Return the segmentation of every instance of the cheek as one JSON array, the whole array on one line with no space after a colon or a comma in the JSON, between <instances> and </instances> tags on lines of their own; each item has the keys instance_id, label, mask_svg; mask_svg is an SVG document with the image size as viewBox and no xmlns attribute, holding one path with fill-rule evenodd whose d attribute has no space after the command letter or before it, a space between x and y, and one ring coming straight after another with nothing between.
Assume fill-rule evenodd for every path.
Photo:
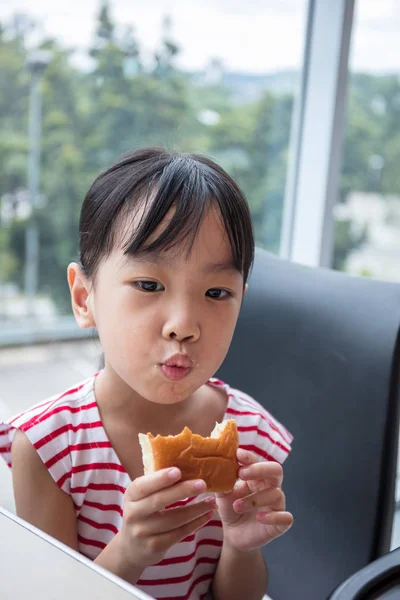
<instances>
[{"instance_id":1,"label":"cheek","mask_svg":"<svg viewBox=\"0 0 400 600\"><path fill-rule=\"evenodd\" d=\"M207 330L208 330L207 337L208 341L213 344L213 347L221 349L221 351L228 348L232 339L239 313L239 309L235 304L228 310L224 310L218 311L218 314L214 314L211 319L209 319Z\"/></svg>"},{"instance_id":2,"label":"cheek","mask_svg":"<svg viewBox=\"0 0 400 600\"><path fill-rule=\"evenodd\" d=\"M158 325L154 314L149 311L144 310L142 306L138 306L134 304L132 296L128 291L122 289L119 293L110 291L101 297L101 302L96 302L96 327L105 352L106 348L110 350L117 350L118 348L122 350L137 349L139 340L139 345L143 347L141 351L145 351L146 340L152 338L152 332L157 330Z\"/></svg>"},{"instance_id":3,"label":"cheek","mask_svg":"<svg viewBox=\"0 0 400 600\"><path fill-rule=\"evenodd\" d=\"M100 340L112 348L119 348L125 351L129 351L132 358L133 352L137 353L140 347L140 354L146 353L148 342L154 339L154 335L152 335L152 330L154 333L154 324L149 324L147 320L133 315L129 317L120 313L111 314L105 315L102 321L102 326L98 329Z\"/></svg>"}]
</instances>

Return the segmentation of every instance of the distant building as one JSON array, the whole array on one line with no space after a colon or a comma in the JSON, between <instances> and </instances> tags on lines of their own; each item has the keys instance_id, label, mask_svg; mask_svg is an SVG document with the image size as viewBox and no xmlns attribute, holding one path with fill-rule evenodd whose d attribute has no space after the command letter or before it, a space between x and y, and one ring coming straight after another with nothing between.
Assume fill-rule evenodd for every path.
<instances>
[{"instance_id":1,"label":"distant building","mask_svg":"<svg viewBox=\"0 0 400 600\"><path fill-rule=\"evenodd\" d=\"M204 71L189 74L199 86L208 85L221 86L226 89L229 93L231 101L239 104L243 104L257 102L264 93L268 92L277 96L286 94L293 95L297 93L300 80L300 71L281 71L274 73L260 74L226 71L222 62L216 59L209 63Z\"/></svg>"},{"instance_id":2,"label":"distant building","mask_svg":"<svg viewBox=\"0 0 400 600\"><path fill-rule=\"evenodd\" d=\"M345 268L347 272L357 275L369 275L378 279L393 281L400 281L400 196L394 195L381 195L373 193L359 192L354 192L349 195L347 202L336 206L334 213L337 220L351 220L354 227L360 230L367 228L367 242L360 248L352 252L346 262Z\"/></svg>"}]
</instances>

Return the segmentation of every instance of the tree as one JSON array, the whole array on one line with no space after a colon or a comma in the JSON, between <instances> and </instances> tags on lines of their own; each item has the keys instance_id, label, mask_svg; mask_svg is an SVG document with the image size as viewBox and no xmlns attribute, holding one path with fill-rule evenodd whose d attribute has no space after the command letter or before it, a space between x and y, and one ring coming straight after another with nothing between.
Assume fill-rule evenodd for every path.
<instances>
[{"instance_id":1,"label":"tree","mask_svg":"<svg viewBox=\"0 0 400 600\"><path fill-rule=\"evenodd\" d=\"M17 275L17 271L20 266L18 259L15 254L10 248L10 231L3 226L0 230L0 285L15 278Z\"/></svg>"},{"instance_id":2,"label":"tree","mask_svg":"<svg viewBox=\"0 0 400 600\"><path fill-rule=\"evenodd\" d=\"M380 194L400 194L400 178L398 168L400 156L400 82L396 76L380 76L361 74L352 74L350 82L342 168L339 201L344 203L352 191L374 192ZM346 261L351 252L368 242L368 231L357 232L350 221L336 222L334 268L344 269Z\"/></svg>"},{"instance_id":3,"label":"tree","mask_svg":"<svg viewBox=\"0 0 400 600\"><path fill-rule=\"evenodd\" d=\"M115 28L109 13L110 9L108 0L103 0L101 5L96 32L96 46L94 46L90 52L92 56L96 57L97 53L107 45L113 42L114 38L114 32Z\"/></svg>"},{"instance_id":4,"label":"tree","mask_svg":"<svg viewBox=\"0 0 400 600\"><path fill-rule=\"evenodd\" d=\"M67 262L78 258L78 224L81 203L91 182L98 173L124 151L146 145L162 145L176 150L204 152L218 160L238 182L249 200L258 244L277 252L279 245L293 100L292 95L266 91L257 98L239 102L224 85L223 78L208 78L179 69L178 62L180 49L174 40L171 20L166 16L161 23L161 39L152 64L145 63L134 27L119 29L113 19L109 3L104 1L99 11L94 39L89 52L93 62L91 72L83 72L71 64L71 52L61 48L53 39L43 39L41 46L52 50L53 58L43 78L43 107L41 189L47 204L37 214L40 231L40 291L51 294L61 313L70 310L65 274ZM397 78L354 75L351 84L339 201L345 202L351 190L400 194L399 164L400 153L400 84ZM25 67L27 53L25 39L34 26L30 19L21 16L0 29L0 197L16 194L26 187L29 75ZM16 219L9 228L0 230L1 276L22 286L23 280L25 221ZM344 268L348 254L366 241L367 232L357 233L349 220L336 225L335 268Z\"/></svg>"},{"instance_id":5,"label":"tree","mask_svg":"<svg viewBox=\"0 0 400 600\"><path fill-rule=\"evenodd\" d=\"M367 242L368 232L365 227L361 232L354 229L352 221L349 219L337 221L335 224L335 248L332 267L337 270L345 270L346 263L347 259L352 252Z\"/></svg>"},{"instance_id":6,"label":"tree","mask_svg":"<svg viewBox=\"0 0 400 600\"><path fill-rule=\"evenodd\" d=\"M169 16L165 16L162 21L162 36L160 49L155 52L155 64L154 73L157 77L164 78L169 76L174 68L174 60L180 51L179 46L172 40L172 21Z\"/></svg>"}]
</instances>

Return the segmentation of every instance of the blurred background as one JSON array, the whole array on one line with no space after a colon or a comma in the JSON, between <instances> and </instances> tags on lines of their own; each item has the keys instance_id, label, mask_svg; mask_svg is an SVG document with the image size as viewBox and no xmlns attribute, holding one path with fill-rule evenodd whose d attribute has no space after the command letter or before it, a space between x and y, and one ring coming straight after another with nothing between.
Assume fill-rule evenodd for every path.
<instances>
[{"instance_id":1,"label":"blurred background","mask_svg":"<svg viewBox=\"0 0 400 600\"><path fill-rule=\"evenodd\" d=\"M77 236L79 212L85 192L99 171L128 149L157 143L178 150L204 152L216 158L238 181L249 198L258 244L279 253L280 234L291 118L300 75L307 2L252 2L244 9L239 2L159 0L143 3L117 0L106 2L73 0L62 10L50 0L40 0L34 5L17 0L9 0L0 9L2 23L0 47L1 77L0 115L1 119L1 250L3 258L2 317L8 324L28 317L40 319L71 314L65 274L68 262L77 258Z\"/></svg>"},{"instance_id":2,"label":"blurred background","mask_svg":"<svg viewBox=\"0 0 400 600\"><path fill-rule=\"evenodd\" d=\"M65 267L78 257L78 224L80 205L91 182L103 168L126 150L145 145L163 145L172 149L207 153L221 163L242 187L249 201L258 245L292 260L345 271L353 275L400 281L400 3L396 0L249 0L148 0L70 0L65 4L48 0L4 0L0 5L0 417L28 406L89 375L97 368L101 349L93 333L77 329L71 314Z\"/></svg>"},{"instance_id":3,"label":"blurred background","mask_svg":"<svg viewBox=\"0 0 400 600\"><path fill-rule=\"evenodd\" d=\"M68 263L78 257L77 234L80 204L93 178L125 150L157 143L173 149L209 153L237 179L249 199L258 244L274 253L281 251L285 198L288 202L290 159L296 151L295 118L304 79L304 62L310 4L323 5L325 0L278 0L241 2L221 0L205 1L155 0L145 3L124 1L72 0L63 9L49 0L5 0L0 7L0 307L1 344L56 321L61 338L72 326L65 272ZM399 57L400 5L394 0L357 0L352 23L340 172L334 192L335 202L329 215L335 230L327 266L365 276L399 281L400 219L400 61ZM321 87L330 73L322 71L318 74Z\"/></svg>"}]
</instances>

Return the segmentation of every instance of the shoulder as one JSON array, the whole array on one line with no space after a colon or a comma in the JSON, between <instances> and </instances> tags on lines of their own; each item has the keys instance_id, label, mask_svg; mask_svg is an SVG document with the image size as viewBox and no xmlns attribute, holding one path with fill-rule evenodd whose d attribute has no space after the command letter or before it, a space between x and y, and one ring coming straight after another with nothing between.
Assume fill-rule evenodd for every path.
<instances>
[{"instance_id":1,"label":"shoulder","mask_svg":"<svg viewBox=\"0 0 400 600\"><path fill-rule=\"evenodd\" d=\"M47 480L48 472L31 442L27 436L22 431L17 429L13 437L11 450L13 467L13 479L14 483L22 476L25 483L32 482L39 490Z\"/></svg>"},{"instance_id":2,"label":"shoulder","mask_svg":"<svg viewBox=\"0 0 400 600\"><path fill-rule=\"evenodd\" d=\"M22 462L35 461L38 456L56 481L69 467L69 459L66 450L70 445L70 433L78 428L78 419L82 420L82 416L91 419L88 413L97 410L93 389L94 376L43 402L39 403L5 422L0 422L0 454L11 468L14 461ZM57 468L53 467L54 458L61 452L66 453L62 461L58 461Z\"/></svg>"},{"instance_id":3,"label":"shoulder","mask_svg":"<svg viewBox=\"0 0 400 600\"><path fill-rule=\"evenodd\" d=\"M89 410L96 407L93 389L94 376L66 390L60 394L55 395L8 420L8 424L14 429L18 429L26 433L33 429L52 429L58 425L62 425L73 420L75 415L82 411Z\"/></svg>"},{"instance_id":4,"label":"shoulder","mask_svg":"<svg viewBox=\"0 0 400 600\"><path fill-rule=\"evenodd\" d=\"M16 512L19 516L73 548L78 549L76 540L75 509L71 498L58 486L25 434L21 430L16 430L12 445L13 475L12 479ZM58 518L62 513L63 519Z\"/></svg>"},{"instance_id":5,"label":"shoulder","mask_svg":"<svg viewBox=\"0 0 400 600\"><path fill-rule=\"evenodd\" d=\"M213 379L210 383L225 390L228 397L228 403L225 418L235 418L238 427L240 446L255 453L264 459L277 461L282 464L286 459L291 451L292 435L265 407L247 393L232 387L228 384L217 379Z\"/></svg>"}]
</instances>

